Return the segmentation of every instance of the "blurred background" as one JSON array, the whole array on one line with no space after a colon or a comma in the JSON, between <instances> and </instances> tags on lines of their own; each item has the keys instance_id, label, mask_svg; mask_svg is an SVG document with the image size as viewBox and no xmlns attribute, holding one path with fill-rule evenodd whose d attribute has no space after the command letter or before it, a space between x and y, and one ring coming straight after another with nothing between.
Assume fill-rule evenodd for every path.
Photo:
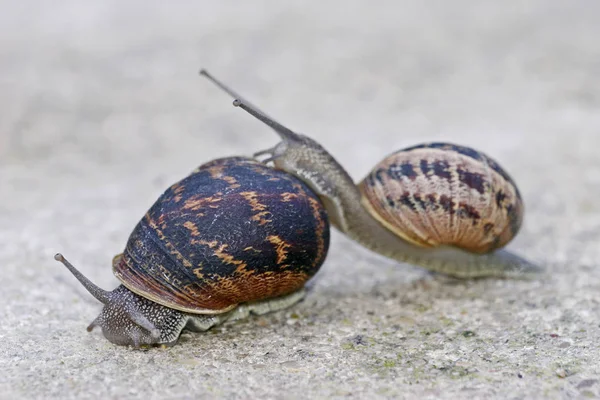
<instances>
[{"instance_id":1,"label":"blurred background","mask_svg":"<svg viewBox=\"0 0 600 400\"><path fill-rule=\"evenodd\" d=\"M528 205L541 203L558 218L596 207L590 198L600 198L600 174L597 160L600 55L597 21L600 3L584 0L573 2L532 0L511 4L465 1L380 1L376 5L355 0L310 7L304 1L202 2L151 3L132 0L95 3L71 1L50 2L31 1L6 2L0 15L0 192L19 193L0 207L21 228L9 235L28 230L27 225L63 212L65 228L41 233L45 240L44 251L51 255L54 237L77 226L115 231L119 245L128 236L128 230L162 189L201 163L216 157L251 153L275 144L275 135L244 112L231 106L230 98L197 74L203 66L291 129L312 135L330 150L358 181L389 151L431 140L451 141L478 148L498 159L520 184ZM74 211L78 196L107 206L108 214ZM581 200L561 199L550 188L570 182L569 194L581 194ZM578 165L576 176L563 167L547 173L547 165ZM525 229L544 230L544 225L531 226L526 222ZM78 187L83 182L94 182L93 187ZM49 207L41 212L40 201Z\"/></svg>"},{"instance_id":2,"label":"blurred background","mask_svg":"<svg viewBox=\"0 0 600 400\"><path fill-rule=\"evenodd\" d=\"M149 158L167 157L177 151L185 159L196 152L198 160L218 150L223 142L237 150L260 147L273 140L268 131L231 108L228 98L196 75L203 66L293 127L317 136L345 160L369 161L368 151L442 137L485 147L494 136L492 152L519 151L523 143L546 129L545 141L556 142L569 135L585 135L580 125L573 129L579 117L591 118L598 104L598 55L596 19L600 5L593 1L526 1L508 5L493 2L383 1L368 7L365 2L351 1L311 7L300 1L239 3L235 1L155 3L140 1L106 1L96 4L65 0L51 3L33 0L6 3L0 18L2 136L1 155L4 162L50 159L60 147L62 154L98 163L127 163L128 154L143 154ZM547 111L553 118L539 121L538 110ZM574 151L585 149L585 143L570 141Z\"/></svg>"},{"instance_id":3,"label":"blurred background","mask_svg":"<svg viewBox=\"0 0 600 400\"><path fill-rule=\"evenodd\" d=\"M267 347L281 339L288 345L302 332L309 337L328 332L320 354L335 354L317 361L332 368L332 392L323 372L316 372L314 394L344 392L348 376L369 379L360 373L372 355L341 362L335 355L346 326L374 326L371 310L392 315L388 325L404 328L408 317L425 331L439 323L438 315L462 308L471 310L469 315L450 316L487 331L489 340L503 349L505 329L515 329L518 342L521 323L531 318L530 331L569 333L574 340L597 331L600 234L600 45L600 2L592 0L450 1L255 1L80 1L0 0L0 227L0 263L4 276L0 291L0 356L0 386L31 397L93 391L99 381L103 397L150 396L147 386L130 386L130 382L152 382L164 389L166 380L152 379L160 363L168 375L177 363L162 359L150 368L132 369L130 363L147 363L106 344L99 334L87 335L84 328L100 308L51 257L60 250L102 287L111 288L117 284L109 269L111 257L122 249L132 228L164 189L209 159L250 153L273 146L279 138L266 127L230 103L232 99L197 73L203 67L282 123L321 142L358 181L387 153L426 141L449 141L480 149L499 161L518 183L526 203L525 224L510 248L548 267L552 282L532 291L514 289L509 282L440 286L430 291L410 285L423 271L378 258L335 234L327 263L318 276L316 293L298 312L318 311L317 323L297 329L275 321L266 325L291 330L245 340ZM216 385L240 372L220 362L222 354L239 361L239 353L218 353L228 343L248 344L235 336L228 342L194 335L193 345L166 354L213 349L207 358L214 375L195 385ZM506 363L474 385L499 384L519 390L509 378L524 364L507 353ZM111 383L112 370L80 369L97 356L87 352L100 345L104 354L111 354L123 379ZM265 389L264 380L290 378L275 367L247 373L256 390ZM385 377L378 383L353 386L351 390L372 399L383 384L393 392L402 387ZM555 378L555 363L566 354L549 347L543 351L549 361L536 376ZM412 365L402 363L393 379L410 376ZM573 351L569 363L599 358ZM396 289L410 294L400 308L394 302ZM367 332L374 337L389 328L385 323ZM54 380L54 369L66 368L65 379ZM423 314L418 301L431 306L432 314ZM276 350L271 350L272 361L287 359ZM486 362L471 360L483 375ZM299 360L298 364L314 372L312 362ZM481 303L461 305L468 298L481 298ZM416 337L412 349L420 349L423 337ZM580 393L573 379L568 393ZM251 397L258 391L235 392ZM539 382L527 388L534 395ZM505 314L487 316L489 309ZM36 375L34 387L27 376Z\"/></svg>"}]
</instances>

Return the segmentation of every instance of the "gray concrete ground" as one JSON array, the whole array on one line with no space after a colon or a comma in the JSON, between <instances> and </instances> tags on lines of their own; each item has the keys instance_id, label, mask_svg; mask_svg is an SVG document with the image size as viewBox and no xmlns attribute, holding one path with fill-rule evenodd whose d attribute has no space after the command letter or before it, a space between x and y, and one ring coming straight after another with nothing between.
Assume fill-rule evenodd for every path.
<instances>
[{"instance_id":1,"label":"gray concrete ground","mask_svg":"<svg viewBox=\"0 0 600 400\"><path fill-rule=\"evenodd\" d=\"M141 1L49 2L2 2L0 17L0 245L0 398L274 398L575 398L600 396L600 271L600 133L600 46L599 3L594 1L454 2L385 1L375 2L343 1L309 5L301 1L191 2L160 6ZM205 334L184 334L179 344L168 350L137 351L111 345L97 331L89 335L84 329L101 308L51 256L60 250L102 287L113 288L117 283L110 270L110 258L122 249L131 229L162 190L200 164L215 157L249 153L275 144L275 134L230 105L232 100L195 74L203 65L283 122L318 139L359 179L390 150L430 140L454 141L481 149L497 158L518 182L527 204L525 227L509 248L544 265L548 274L530 282L493 280L456 282L375 256L335 233L328 258L305 301L287 311L230 324Z\"/></svg>"}]
</instances>

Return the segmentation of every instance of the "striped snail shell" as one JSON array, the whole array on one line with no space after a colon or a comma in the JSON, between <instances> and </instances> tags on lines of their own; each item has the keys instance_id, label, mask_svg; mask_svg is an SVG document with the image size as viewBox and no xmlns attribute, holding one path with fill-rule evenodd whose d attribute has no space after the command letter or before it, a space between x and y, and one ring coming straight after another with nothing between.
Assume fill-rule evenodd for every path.
<instances>
[{"instance_id":1,"label":"striped snail shell","mask_svg":"<svg viewBox=\"0 0 600 400\"><path fill-rule=\"evenodd\" d=\"M512 240L519 230L523 219L524 206L519 191L511 177L490 157L471 148L447 143L429 143L410 147L391 154L378 163L359 185L363 205L373 217L388 229L409 242L422 247L453 246L475 253L487 253L504 246Z\"/></svg>"},{"instance_id":2,"label":"striped snail shell","mask_svg":"<svg viewBox=\"0 0 600 400\"><path fill-rule=\"evenodd\" d=\"M159 304L185 312L203 314L218 314L229 310L241 303L285 295L301 288L318 271L326 256L329 242L329 228L325 211L314 194L301 182L286 173L269 168L254 160L241 157L227 157L205 163L186 178L170 187L153 205L131 234L123 254L116 256L113 261L113 270L117 278L130 290Z\"/></svg>"}]
</instances>

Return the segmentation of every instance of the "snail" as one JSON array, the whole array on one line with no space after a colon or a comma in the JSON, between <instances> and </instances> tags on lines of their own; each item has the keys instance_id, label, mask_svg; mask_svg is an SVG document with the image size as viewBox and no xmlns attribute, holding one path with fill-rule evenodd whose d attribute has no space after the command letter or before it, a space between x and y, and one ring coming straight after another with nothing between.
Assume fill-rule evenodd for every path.
<instances>
[{"instance_id":1,"label":"snail","mask_svg":"<svg viewBox=\"0 0 600 400\"><path fill-rule=\"evenodd\" d=\"M267 156L263 161L302 180L318 195L325 207L331 223L336 229L363 246L383 256L457 278L504 277L530 277L540 272L542 268L527 260L502 248L519 232L523 219L524 207L521 195L514 181L500 165L490 157L471 148L448 143L428 143L409 147L392 153L376 165L359 184L355 184L351 177L329 152L308 136L296 133L274 120L205 70L199 72L234 98L234 106L241 108L274 130L282 140L276 146L256 153L255 157Z\"/></svg>"},{"instance_id":2,"label":"snail","mask_svg":"<svg viewBox=\"0 0 600 400\"><path fill-rule=\"evenodd\" d=\"M104 305L100 314L88 327L88 332L99 326L106 338L114 344L138 347L153 345L172 345L176 343L182 330L203 331L223 322L243 318L251 314L261 314L286 308L303 299L306 282L317 273L325 259L329 248L330 228L325 209L311 189L299 179L283 171L274 169L249 157L229 157L211 161L199 167L182 180L172 185L162 194L132 231L123 252L113 258L113 272L122 284L112 291L106 291L96 286L59 253L54 256L56 260L63 263L90 293Z\"/></svg>"}]
</instances>

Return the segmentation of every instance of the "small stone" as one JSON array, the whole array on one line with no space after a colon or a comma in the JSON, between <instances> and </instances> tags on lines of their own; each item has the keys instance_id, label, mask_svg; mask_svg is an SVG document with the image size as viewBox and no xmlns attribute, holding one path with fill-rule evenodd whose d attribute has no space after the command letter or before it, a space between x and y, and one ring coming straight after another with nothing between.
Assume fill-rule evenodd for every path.
<instances>
[{"instance_id":1,"label":"small stone","mask_svg":"<svg viewBox=\"0 0 600 400\"><path fill-rule=\"evenodd\" d=\"M289 361L282 362L281 361L280 366L288 370L299 370L300 368L300 364L296 361L291 360Z\"/></svg>"},{"instance_id":2,"label":"small stone","mask_svg":"<svg viewBox=\"0 0 600 400\"><path fill-rule=\"evenodd\" d=\"M183 365L188 366L194 366L198 365L199 361L197 359L193 358L187 358L183 359L179 359L178 362Z\"/></svg>"},{"instance_id":3,"label":"small stone","mask_svg":"<svg viewBox=\"0 0 600 400\"><path fill-rule=\"evenodd\" d=\"M352 342L357 345L367 345L367 343L362 335L356 335L356 336L352 338Z\"/></svg>"},{"instance_id":4,"label":"small stone","mask_svg":"<svg viewBox=\"0 0 600 400\"><path fill-rule=\"evenodd\" d=\"M599 381L596 379L584 379L586 380L582 380L577 386L578 389L582 389L585 388L590 387L597 383Z\"/></svg>"}]
</instances>

